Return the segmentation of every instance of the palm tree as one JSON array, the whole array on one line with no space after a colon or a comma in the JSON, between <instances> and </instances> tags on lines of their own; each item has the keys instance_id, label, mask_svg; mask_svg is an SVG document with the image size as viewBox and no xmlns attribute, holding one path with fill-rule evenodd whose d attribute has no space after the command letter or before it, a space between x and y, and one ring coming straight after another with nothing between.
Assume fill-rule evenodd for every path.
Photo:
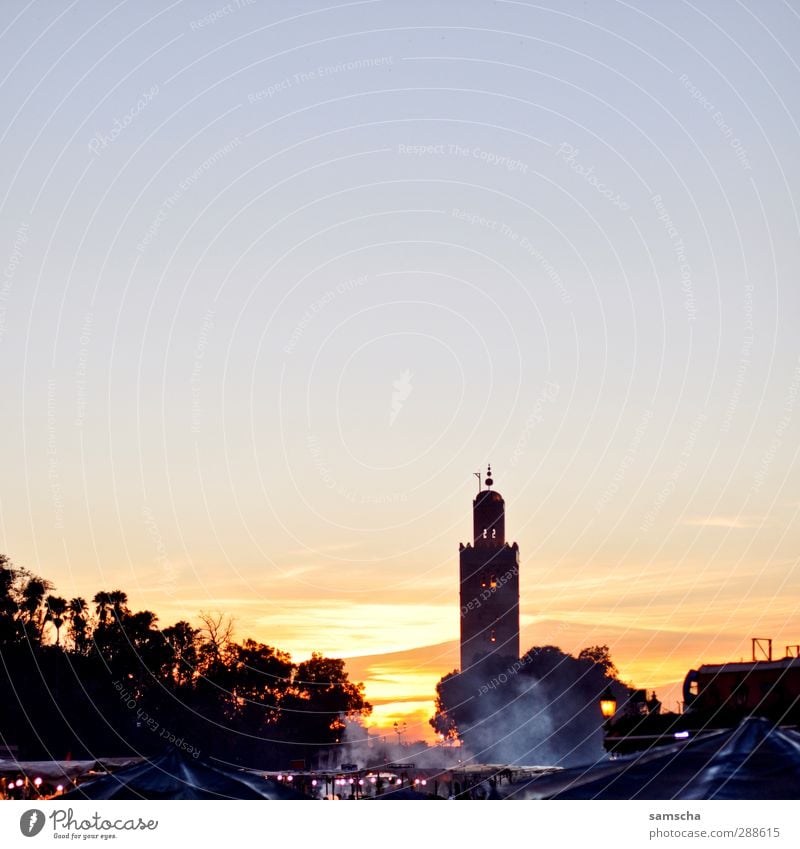
<instances>
[{"instance_id":1,"label":"palm tree","mask_svg":"<svg viewBox=\"0 0 800 849\"><path fill-rule=\"evenodd\" d=\"M84 654L88 643L86 631L87 631L87 623L88 605L85 599L81 597L76 597L69 600L67 613L69 617L70 631L75 650L80 654Z\"/></svg>"},{"instance_id":2,"label":"palm tree","mask_svg":"<svg viewBox=\"0 0 800 849\"><path fill-rule=\"evenodd\" d=\"M45 605L46 607L45 621L52 622L56 630L57 637L56 642L56 646L60 646L60 632L68 606L67 600L62 597L48 595Z\"/></svg>"},{"instance_id":3,"label":"palm tree","mask_svg":"<svg viewBox=\"0 0 800 849\"><path fill-rule=\"evenodd\" d=\"M22 591L19 609L20 615L23 619L25 629L29 639L33 638L40 644L44 626L44 621L41 608L45 595L53 586L50 582L36 576L31 576Z\"/></svg>"},{"instance_id":4,"label":"palm tree","mask_svg":"<svg viewBox=\"0 0 800 849\"><path fill-rule=\"evenodd\" d=\"M115 620L119 624L124 617L129 613L127 606L128 600L127 594L123 591L119 590L115 590L108 593L108 600L112 607Z\"/></svg>"},{"instance_id":5,"label":"palm tree","mask_svg":"<svg viewBox=\"0 0 800 849\"><path fill-rule=\"evenodd\" d=\"M105 625L108 617L109 609L111 602L109 593L105 591L98 591L93 598L93 602L96 607L96 611L98 618L99 625Z\"/></svg>"}]
</instances>

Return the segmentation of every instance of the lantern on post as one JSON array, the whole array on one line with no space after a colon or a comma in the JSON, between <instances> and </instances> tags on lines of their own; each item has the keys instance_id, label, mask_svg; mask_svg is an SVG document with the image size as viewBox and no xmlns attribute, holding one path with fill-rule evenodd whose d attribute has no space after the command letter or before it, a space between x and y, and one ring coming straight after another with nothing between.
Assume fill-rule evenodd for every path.
<instances>
[{"instance_id":1,"label":"lantern on post","mask_svg":"<svg viewBox=\"0 0 800 849\"><path fill-rule=\"evenodd\" d=\"M611 720L616 712L617 702L609 687L608 686L601 696L599 702L600 710L603 717L607 722Z\"/></svg>"}]
</instances>

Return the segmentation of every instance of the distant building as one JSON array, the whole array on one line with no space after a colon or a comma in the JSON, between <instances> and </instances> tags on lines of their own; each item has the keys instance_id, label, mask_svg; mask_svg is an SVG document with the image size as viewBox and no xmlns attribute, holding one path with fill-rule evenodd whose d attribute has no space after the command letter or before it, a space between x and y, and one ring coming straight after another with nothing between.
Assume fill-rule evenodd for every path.
<instances>
[{"instance_id":1,"label":"distant building","mask_svg":"<svg viewBox=\"0 0 800 849\"><path fill-rule=\"evenodd\" d=\"M684 703L687 712L718 717L735 714L737 719L741 716L752 715L765 717L782 723L797 722L800 718L800 657L788 657L778 660L754 660L750 662L733 662L721 664L705 664L687 674L684 684Z\"/></svg>"},{"instance_id":2,"label":"distant building","mask_svg":"<svg viewBox=\"0 0 800 849\"><path fill-rule=\"evenodd\" d=\"M634 691L623 715L607 725L604 746L609 751L623 754L691 739L704 732L737 727L745 719L757 717L778 726L796 727L800 722L800 646L786 646L786 657L776 660L772 659L772 640L753 638L753 660L718 664L704 664L688 672L683 685L684 713L660 713L660 702L655 698L643 703L640 691ZM764 650L763 659L757 659L757 652Z\"/></svg>"},{"instance_id":3,"label":"distant building","mask_svg":"<svg viewBox=\"0 0 800 849\"><path fill-rule=\"evenodd\" d=\"M461 622L460 645L461 671L464 672L476 664L494 658L518 659L520 654L519 629L519 549L516 541L510 546L505 540L505 503L500 493L492 489L491 465L488 467L484 490L479 472L479 491L473 502L473 540L471 544L460 544L460 604Z\"/></svg>"}]
</instances>

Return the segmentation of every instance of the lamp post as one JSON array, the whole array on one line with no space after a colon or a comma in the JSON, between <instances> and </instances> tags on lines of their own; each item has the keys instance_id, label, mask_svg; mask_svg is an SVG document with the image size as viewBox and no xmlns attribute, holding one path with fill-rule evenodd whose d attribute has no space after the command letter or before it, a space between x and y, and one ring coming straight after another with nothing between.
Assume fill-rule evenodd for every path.
<instances>
[{"instance_id":1,"label":"lamp post","mask_svg":"<svg viewBox=\"0 0 800 849\"><path fill-rule=\"evenodd\" d=\"M599 704L600 710L605 722L605 727L607 731L610 726L611 720L614 716L616 712L617 702L609 687L608 686L600 697Z\"/></svg>"}]
</instances>

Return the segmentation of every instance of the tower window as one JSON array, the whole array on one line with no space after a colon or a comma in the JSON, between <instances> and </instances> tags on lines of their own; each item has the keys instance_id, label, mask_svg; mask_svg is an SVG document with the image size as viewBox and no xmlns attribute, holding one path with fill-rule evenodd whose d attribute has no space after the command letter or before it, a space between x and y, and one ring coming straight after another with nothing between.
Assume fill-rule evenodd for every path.
<instances>
[{"instance_id":1,"label":"tower window","mask_svg":"<svg viewBox=\"0 0 800 849\"><path fill-rule=\"evenodd\" d=\"M489 640L492 644L496 642L496 631L493 627L490 632Z\"/></svg>"},{"instance_id":2,"label":"tower window","mask_svg":"<svg viewBox=\"0 0 800 849\"><path fill-rule=\"evenodd\" d=\"M495 589L496 589L497 585L496 577L493 573L490 578L489 583L490 588Z\"/></svg>"}]
</instances>

